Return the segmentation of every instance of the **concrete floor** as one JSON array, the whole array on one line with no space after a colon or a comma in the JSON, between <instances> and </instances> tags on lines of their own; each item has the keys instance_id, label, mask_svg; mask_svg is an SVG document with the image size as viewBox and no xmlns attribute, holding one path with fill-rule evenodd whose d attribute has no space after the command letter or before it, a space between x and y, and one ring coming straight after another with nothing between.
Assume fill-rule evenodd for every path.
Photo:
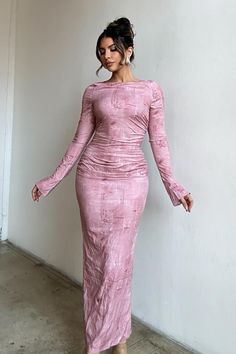
<instances>
[{"instance_id":1,"label":"concrete floor","mask_svg":"<svg viewBox=\"0 0 236 354\"><path fill-rule=\"evenodd\" d=\"M82 292L80 287L69 279L44 264L40 263L37 259L25 253L7 242L0 242L0 354L26 354L30 353L39 354L82 354L83 343L82 326ZM154 332L132 318L133 333L127 341L129 354L178 354L197 353L188 350L159 334ZM109 349L102 354L110 353Z\"/></svg>"}]
</instances>

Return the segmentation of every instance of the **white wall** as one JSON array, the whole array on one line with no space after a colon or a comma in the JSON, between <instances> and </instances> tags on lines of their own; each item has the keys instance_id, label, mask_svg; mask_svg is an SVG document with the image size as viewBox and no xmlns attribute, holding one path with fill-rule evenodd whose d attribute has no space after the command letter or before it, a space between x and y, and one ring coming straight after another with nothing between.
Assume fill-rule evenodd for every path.
<instances>
[{"instance_id":1,"label":"white wall","mask_svg":"<svg viewBox=\"0 0 236 354\"><path fill-rule=\"evenodd\" d=\"M152 0L145 2L132 0L115 2L105 1L51 0L45 1L20 0L18 4L17 16L15 105L9 227L9 240L43 259L78 281L82 282L82 256L79 214L74 187L75 170L63 181L51 195L34 204L31 200L31 188L36 180L51 173L59 162L73 136L81 106L81 96L86 85L97 80L102 80L110 76L105 74L98 79L94 73L99 64L94 54L97 37L109 21L119 16L128 16L134 24L137 35L135 41L136 55L134 75L142 79L153 79L160 83L165 94L166 112L166 126L171 151L173 170L178 181L191 191L195 199L195 205L191 214L186 213L182 206L173 207L163 187L147 141L144 148L150 167L150 192L137 240L133 286L133 314L157 330L163 332L176 340L205 354L234 354L236 345L234 330L236 326L236 238L236 227L234 214L235 184L234 152L236 72L234 39L236 7L234 1L205 0L203 5L191 0Z\"/></svg>"},{"instance_id":2,"label":"white wall","mask_svg":"<svg viewBox=\"0 0 236 354\"><path fill-rule=\"evenodd\" d=\"M15 37L15 7L16 3L15 0L0 0L0 239L5 240L7 237L8 217L10 177L11 153L12 122L13 120L13 100L14 78L14 59Z\"/></svg>"}]
</instances>

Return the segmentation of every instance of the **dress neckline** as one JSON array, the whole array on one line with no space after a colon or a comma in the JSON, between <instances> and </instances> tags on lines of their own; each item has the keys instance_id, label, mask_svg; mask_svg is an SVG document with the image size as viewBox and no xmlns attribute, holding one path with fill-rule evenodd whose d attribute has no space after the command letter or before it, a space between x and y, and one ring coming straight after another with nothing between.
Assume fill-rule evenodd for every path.
<instances>
[{"instance_id":1,"label":"dress neckline","mask_svg":"<svg viewBox=\"0 0 236 354\"><path fill-rule=\"evenodd\" d=\"M114 82L110 81L111 82L107 81L96 82L96 84L105 84L112 85L119 84L121 85L130 84L142 82L146 82L150 80L134 80L132 81L128 81L124 82L118 81L112 81Z\"/></svg>"}]
</instances>

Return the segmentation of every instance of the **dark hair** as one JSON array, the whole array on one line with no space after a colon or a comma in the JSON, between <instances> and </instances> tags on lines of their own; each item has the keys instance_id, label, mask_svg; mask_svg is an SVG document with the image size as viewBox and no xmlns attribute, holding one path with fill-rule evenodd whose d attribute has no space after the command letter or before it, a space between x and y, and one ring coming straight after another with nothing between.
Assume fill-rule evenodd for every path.
<instances>
[{"instance_id":1,"label":"dark hair","mask_svg":"<svg viewBox=\"0 0 236 354\"><path fill-rule=\"evenodd\" d=\"M108 24L108 25L100 35L99 35L96 46L96 56L99 61L100 61L101 65L97 70L96 73L97 77L99 72L103 66L100 57L99 48L102 38L107 37L111 37L113 40L116 46L118 51L121 55L122 56L122 60L124 60L125 55L124 51L130 47L134 47L134 43L133 41L135 34L132 28L133 26L130 22L128 18L124 17L121 17ZM134 52L132 52L132 54L130 58L130 62L132 62L134 58Z\"/></svg>"}]
</instances>

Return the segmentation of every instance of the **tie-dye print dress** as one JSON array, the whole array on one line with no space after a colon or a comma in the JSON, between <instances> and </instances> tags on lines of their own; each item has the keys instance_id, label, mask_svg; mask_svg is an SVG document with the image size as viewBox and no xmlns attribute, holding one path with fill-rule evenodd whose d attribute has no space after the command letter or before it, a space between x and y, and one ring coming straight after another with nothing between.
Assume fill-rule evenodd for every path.
<instances>
[{"instance_id":1,"label":"tie-dye print dress","mask_svg":"<svg viewBox=\"0 0 236 354\"><path fill-rule=\"evenodd\" d=\"M131 335L131 285L133 266L134 248L139 222L144 209L148 190L148 168L141 147L144 137L147 131L154 157L164 185L173 205L177 207L180 203L179 199L189 193L175 179L172 172L167 138L165 131L163 94L159 84L152 80L140 80L127 82L99 82L88 85L83 94L81 115L75 135L62 160L52 175L39 180L36 184L44 196L50 193L63 178L67 175L78 159L75 184L77 197L79 205L83 235L83 289L84 311L84 331L87 350L93 353L97 353L126 340Z\"/></svg>"}]
</instances>

